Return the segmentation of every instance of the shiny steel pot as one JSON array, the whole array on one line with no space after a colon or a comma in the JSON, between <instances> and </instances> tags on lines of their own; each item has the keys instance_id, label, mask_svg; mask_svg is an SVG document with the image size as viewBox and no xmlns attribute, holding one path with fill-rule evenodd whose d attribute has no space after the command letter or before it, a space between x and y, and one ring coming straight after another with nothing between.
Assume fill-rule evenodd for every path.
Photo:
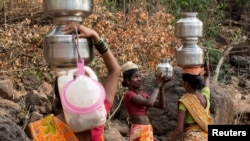
<instances>
[{"instance_id":1,"label":"shiny steel pot","mask_svg":"<svg viewBox=\"0 0 250 141\"><path fill-rule=\"evenodd\" d=\"M161 74L167 77L167 78L171 78L173 74L173 67L170 65L169 60L168 58L163 58L163 60L162 58L160 62L156 67L156 73L163 73Z\"/></svg>"},{"instance_id":2,"label":"shiny steel pot","mask_svg":"<svg viewBox=\"0 0 250 141\"><path fill-rule=\"evenodd\" d=\"M46 62L52 65L60 67L65 67L76 66L76 60L78 56L74 43L72 40L72 35L65 35L61 30L61 26L58 26L46 34L43 45L44 55ZM89 64L93 59L94 58L93 49L93 45L91 41L87 39L81 38L79 40L78 38L79 48L79 53L81 58L85 60L85 65Z\"/></svg>"},{"instance_id":3,"label":"shiny steel pot","mask_svg":"<svg viewBox=\"0 0 250 141\"><path fill-rule=\"evenodd\" d=\"M85 17L89 16L92 12L93 6L93 0L43 0L43 10L46 15L53 17L59 17L72 16Z\"/></svg>"},{"instance_id":4,"label":"shiny steel pot","mask_svg":"<svg viewBox=\"0 0 250 141\"><path fill-rule=\"evenodd\" d=\"M197 41L193 40L195 41L190 40L192 41L188 40L190 41L183 41L183 45L179 48L177 49L176 58L177 65L179 65L181 67L201 66L205 63L204 57L204 53L203 49L199 47L196 43Z\"/></svg>"},{"instance_id":5,"label":"shiny steel pot","mask_svg":"<svg viewBox=\"0 0 250 141\"><path fill-rule=\"evenodd\" d=\"M182 13L182 15L183 17L176 22L175 25L175 35L177 38L194 37L202 37L203 35L203 22L201 21L196 17L198 13L194 12L186 12Z\"/></svg>"}]
</instances>

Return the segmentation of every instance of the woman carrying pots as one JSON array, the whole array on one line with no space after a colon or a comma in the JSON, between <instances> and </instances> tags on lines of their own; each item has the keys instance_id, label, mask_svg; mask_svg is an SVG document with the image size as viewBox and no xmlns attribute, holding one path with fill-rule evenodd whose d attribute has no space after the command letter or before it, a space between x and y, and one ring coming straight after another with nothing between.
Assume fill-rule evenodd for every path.
<instances>
[{"instance_id":1,"label":"woman carrying pots","mask_svg":"<svg viewBox=\"0 0 250 141\"><path fill-rule=\"evenodd\" d=\"M200 67L184 67L183 69L183 73L182 77L183 81L183 85L186 90L186 92L178 101L178 114L177 125L170 139L170 141L175 141L179 139L181 139L184 141L190 141L188 140L197 141L207 141L208 139L208 125L213 123L211 122L213 122L209 112L210 112L210 100L209 77L209 69L206 63L204 66L204 70ZM202 71L204 73L204 77L201 76ZM205 74L204 72L205 69Z\"/></svg>"},{"instance_id":2,"label":"woman carrying pots","mask_svg":"<svg viewBox=\"0 0 250 141\"><path fill-rule=\"evenodd\" d=\"M30 125L33 129L33 141L41 141L45 140L53 141L57 140L74 141L104 141L103 134L104 129L104 125L93 128L89 130L75 133L67 126L64 115L62 111L61 103L58 90L56 90L56 94L57 102L55 105L60 108L59 114L56 116L51 115L41 120L41 122L36 122L37 124ZM97 32L83 25L76 23L72 23L65 26L62 30L67 34L73 34L77 29L79 38L87 38L92 40L96 48L101 55L104 61L106 67L108 71L108 73L103 82L103 86L106 94L106 98L104 102L105 107L107 114L110 112L115 96L117 89L120 73L120 67L116 59L110 49L106 45L104 41L100 38ZM46 129L50 129L46 133ZM49 124L48 127L44 125ZM57 89L57 86L54 87Z\"/></svg>"},{"instance_id":3,"label":"woman carrying pots","mask_svg":"<svg viewBox=\"0 0 250 141\"><path fill-rule=\"evenodd\" d=\"M150 95L146 92L142 90L141 89L141 75L137 65L129 61L123 65L121 69L123 77L122 85L125 87L128 87L128 91L126 93L124 98L125 106L128 112L132 124L130 128L129 141L152 141L154 140L153 133L153 129L148 116L148 108L152 107L156 107L161 109L165 109L164 87L163 87L166 82L170 80L163 76L161 72L156 75L156 85L154 89L152 94Z\"/></svg>"}]
</instances>

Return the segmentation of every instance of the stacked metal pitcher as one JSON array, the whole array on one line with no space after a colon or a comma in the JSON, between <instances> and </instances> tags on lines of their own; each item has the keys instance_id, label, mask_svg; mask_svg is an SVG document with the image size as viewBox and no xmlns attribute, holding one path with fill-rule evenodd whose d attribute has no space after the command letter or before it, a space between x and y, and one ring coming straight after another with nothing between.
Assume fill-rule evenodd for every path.
<instances>
[{"instance_id":1,"label":"stacked metal pitcher","mask_svg":"<svg viewBox=\"0 0 250 141\"><path fill-rule=\"evenodd\" d=\"M176 60L178 66L183 67L201 66L205 63L204 56L204 50L200 47L197 44L199 38L203 36L203 22L198 19L197 17L198 13L194 12L185 12L183 13L182 14L182 18L177 21L175 25L175 35L176 37L181 39L182 43L181 47L177 49Z\"/></svg>"},{"instance_id":2,"label":"stacked metal pitcher","mask_svg":"<svg viewBox=\"0 0 250 141\"><path fill-rule=\"evenodd\" d=\"M53 66L65 68L72 67L76 66L77 53L75 49L74 50L74 45L72 41L72 35L65 35L61 30L63 26L68 24L71 22L77 22L82 23L84 19L92 13L93 5L93 0L74 0L74 3L70 0L43 0L43 10L45 14L53 18L55 23L57 26L47 33L44 40L43 47L44 51L44 55L46 62ZM93 45L91 41L87 39L81 38L79 40L78 38L79 53L81 57L84 61L85 65L89 64L94 58L93 53Z\"/></svg>"}]
</instances>

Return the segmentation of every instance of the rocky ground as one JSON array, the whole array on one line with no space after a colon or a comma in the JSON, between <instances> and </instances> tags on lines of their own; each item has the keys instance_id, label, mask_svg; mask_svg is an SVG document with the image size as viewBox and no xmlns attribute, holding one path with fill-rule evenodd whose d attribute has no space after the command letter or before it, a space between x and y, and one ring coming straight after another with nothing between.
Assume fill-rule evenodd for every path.
<instances>
[{"instance_id":1,"label":"rocky ground","mask_svg":"<svg viewBox=\"0 0 250 141\"><path fill-rule=\"evenodd\" d=\"M52 113L53 97L53 85L39 80L33 76L29 76L23 80L23 90L18 90L14 80L10 78L7 78L0 81L0 97L3 97L0 101L0 123L0 135L2 139L6 141L20 140L28 140L29 135L27 131L28 124ZM211 84L211 92L212 96L211 101L211 111L216 124L250 124L249 115L250 112L248 107L250 106L250 97L249 93L250 89L250 81L246 79L244 87L239 87L239 80L234 77L229 85L221 84ZM164 111L152 108L149 113L154 129L155 137L157 141L166 141L176 125L176 120L177 114L176 103L177 99L181 96L184 91L184 89L181 84L181 68L175 68L174 80L166 84L165 88L166 104L166 109ZM118 98L114 105L111 115L106 125L105 136L108 141L125 141L128 134L130 122L123 104ZM154 87L151 87L154 82L153 74L149 74L144 77L144 83L143 88L150 93Z\"/></svg>"}]
</instances>

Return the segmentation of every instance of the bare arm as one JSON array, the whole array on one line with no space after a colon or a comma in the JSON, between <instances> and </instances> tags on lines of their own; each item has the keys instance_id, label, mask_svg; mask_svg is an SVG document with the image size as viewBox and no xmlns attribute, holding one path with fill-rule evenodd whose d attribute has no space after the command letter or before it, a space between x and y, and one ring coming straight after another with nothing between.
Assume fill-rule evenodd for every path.
<instances>
[{"instance_id":1,"label":"bare arm","mask_svg":"<svg viewBox=\"0 0 250 141\"><path fill-rule=\"evenodd\" d=\"M115 96L115 95L117 91L118 84L120 72L120 67L116 59L110 49L109 49L104 53L102 55L103 59L106 66L108 70L108 74L103 83L104 88L105 88L107 99L111 104L112 106ZM92 40L96 43L97 42L102 39L98 36L96 33Z\"/></svg>"},{"instance_id":2,"label":"bare arm","mask_svg":"<svg viewBox=\"0 0 250 141\"><path fill-rule=\"evenodd\" d=\"M204 66L205 73L204 76L204 83L205 87L209 87L210 85L210 72L209 67L207 63L205 63Z\"/></svg>"},{"instance_id":3,"label":"bare arm","mask_svg":"<svg viewBox=\"0 0 250 141\"><path fill-rule=\"evenodd\" d=\"M104 81L103 85L106 91L107 97L107 99L112 105L117 91L118 84L120 72L120 67L117 61L110 50L109 49L106 53L102 54L103 59L108 70L108 74L105 80Z\"/></svg>"},{"instance_id":4,"label":"bare arm","mask_svg":"<svg viewBox=\"0 0 250 141\"><path fill-rule=\"evenodd\" d=\"M154 107L164 110L166 108L165 103L165 95L164 84L170 81L171 80L173 79L171 78L169 78L163 77L163 82L160 88L159 92L158 101L155 102Z\"/></svg>"},{"instance_id":5,"label":"bare arm","mask_svg":"<svg viewBox=\"0 0 250 141\"><path fill-rule=\"evenodd\" d=\"M156 74L156 85L152 93L148 99L146 99L143 97L139 95L135 96L132 98L132 102L136 104L149 107L154 107L152 106L162 109L166 108L165 107L165 103L164 88L164 84L170 80L172 79L167 79L167 78L162 76L162 74L158 74L157 76ZM159 101L157 101L158 95L159 97Z\"/></svg>"},{"instance_id":6,"label":"bare arm","mask_svg":"<svg viewBox=\"0 0 250 141\"><path fill-rule=\"evenodd\" d=\"M184 123L186 116L186 111L184 111L180 109L178 111L178 118L176 127L174 131L171 136L169 141L176 141L178 138L179 140L184 130Z\"/></svg>"},{"instance_id":7,"label":"bare arm","mask_svg":"<svg viewBox=\"0 0 250 141\"><path fill-rule=\"evenodd\" d=\"M154 107L164 110L166 106L165 105L165 93L163 85L162 87L160 87L158 99L159 100L155 102Z\"/></svg>"},{"instance_id":8,"label":"bare arm","mask_svg":"<svg viewBox=\"0 0 250 141\"><path fill-rule=\"evenodd\" d=\"M131 101L136 104L138 105L150 107L153 107L156 100L158 96L159 91L159 87L155 87L153 91L153 92L148 99L147 99L140 95L135 95L137 96L132 97Z\"/></svg>"}]
</instances>

